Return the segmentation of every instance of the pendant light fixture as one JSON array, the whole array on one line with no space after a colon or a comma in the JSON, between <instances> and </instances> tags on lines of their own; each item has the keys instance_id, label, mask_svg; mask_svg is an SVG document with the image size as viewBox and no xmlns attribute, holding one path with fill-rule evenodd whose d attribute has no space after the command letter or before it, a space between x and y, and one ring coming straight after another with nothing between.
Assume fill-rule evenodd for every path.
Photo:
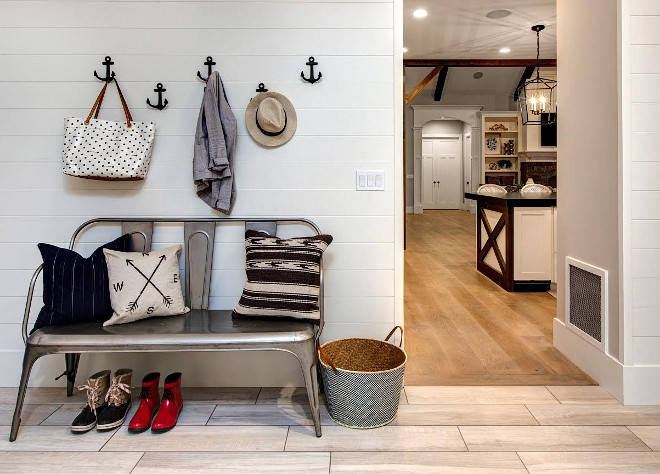
<instances>
[{"instance_id":1,"label":"pendant light fixture","mask_svg":"<svg viewBox=\"0 0 660 474\"><path fill-rule=\"evenodd\" d=\"M522 123L525 125L549 125L556 122L557 114L556 93L557 81L553 79L545 78L540 75L540 32L545 29L545 25L536 25L531 28L537 34L537 64L535 78L534 75L517 88L516 93L518 100L518 107L522 117Z\"/></svg>"}]
</instances>

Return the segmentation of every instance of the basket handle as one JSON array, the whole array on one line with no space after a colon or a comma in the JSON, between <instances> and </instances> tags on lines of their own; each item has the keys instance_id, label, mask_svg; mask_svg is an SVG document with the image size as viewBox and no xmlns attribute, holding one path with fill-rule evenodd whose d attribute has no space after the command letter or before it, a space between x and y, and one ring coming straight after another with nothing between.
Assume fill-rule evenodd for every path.
<instances>
[{"instance_id":1,"label":"basket handle","mask_svg":"<svg viewBox=\"0 0 660 474\"><path fill-rule=\"evenodd\" d=\"M396 331L398 328L401 332L401 338L398 347L402 347L403 337L404 331L402 327L397 325L391 330L384 340L384 341L388 342L389 340L393 335Z\"/></svg>"},{"instance_id":2,"label":"basket handle","mask_svg":"<svg viewBox=\"0 0 660 474\"><path fill-rule=\"evenodd\" d=\"M317 344L317 350L320 354L326 361L330 366L335 373L339 373L336 367L332 361L319 344L318 346Z\"/></svg>"}]
</instances>

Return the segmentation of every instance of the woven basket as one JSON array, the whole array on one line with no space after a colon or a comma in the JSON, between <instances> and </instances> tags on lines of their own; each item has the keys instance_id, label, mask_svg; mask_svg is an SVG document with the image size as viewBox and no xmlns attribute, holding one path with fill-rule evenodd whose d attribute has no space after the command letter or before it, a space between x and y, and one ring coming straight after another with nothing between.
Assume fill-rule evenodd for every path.
<instances>
[{"instance_id":1,"label":"woven basket","mask_svg":"<svg viewBox=\"0 0 660 474\"><path fill-rule=\"evenodd\" d=\"M330 418L339 424L347 427L363 429L374 428L388 424L396 417L403 383L404 372L407 355L403 349L387 342L397 329L401 330L403 340L403 328L396 326L383 341L364 338L350 338L331 341L318 348L321 370Z\"/></svg>"}]
</instances>

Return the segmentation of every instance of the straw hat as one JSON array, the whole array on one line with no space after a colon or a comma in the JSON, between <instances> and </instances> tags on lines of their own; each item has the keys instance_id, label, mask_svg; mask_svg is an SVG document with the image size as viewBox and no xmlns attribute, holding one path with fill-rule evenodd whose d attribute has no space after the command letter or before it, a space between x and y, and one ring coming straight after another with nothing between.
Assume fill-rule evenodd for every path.
<instances>
[{"instance_id":1,"label":"straw hat","mask_svg":"<svg viewBox=\"0 0 660 474\"><path fill-rule=\"evenodd\" d=\"M245 121L247 129L250 134L255 141L263 146L272 147L280 146L289 141L296 131L297 123L297 119L296 112L292 103L284 95L274 92L263 92L258 94L251 100L246 109Z\"/></svg>"}]
</instances>

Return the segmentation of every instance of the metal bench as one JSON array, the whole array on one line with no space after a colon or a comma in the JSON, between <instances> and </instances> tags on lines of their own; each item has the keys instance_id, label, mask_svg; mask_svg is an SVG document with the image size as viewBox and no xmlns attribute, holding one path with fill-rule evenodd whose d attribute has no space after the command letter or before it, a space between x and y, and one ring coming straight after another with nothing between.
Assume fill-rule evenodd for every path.
<instances>
[{"instance_id":1,"label":"metal bench","mask_svg":"<svg viewBox=\"0 0 660 474\"><path fill-rule=\"evenodd\" d=\"M22 327L23 339L26 345L21 378L9 440L14 441L17 436L21 420L20 416L32 366L43 355L65 353L67 385L67 396L72 395L81 353L100 352L175 352L198 351L284 351L295 355L301 366L317 436L321 436L316 346L324 324L323 271L321 267L321 276L319 306L321 318L318 326L310 322L248 319L233 319L229 310L209 310L209 295L216 224L244 223L246 229L260 230L276 236L278 224L286 223L303 224L320 233L319 228L312 222L306 219L272 218L267 219L219 218L133 218L129 219L99 218L85 222L74 233L68 247L72 250L81 232L96 224L105 223L121 224L122 232L131 234L132 248L138 251L150 251L154 223L184 223L185 301L192 311L182 316L152 318L122 325L103 327L101 322L94 322L43 327L28 336L28 321L35 284L42 268L36 270L30 283Z\"/></svg>"}]
</instances>

